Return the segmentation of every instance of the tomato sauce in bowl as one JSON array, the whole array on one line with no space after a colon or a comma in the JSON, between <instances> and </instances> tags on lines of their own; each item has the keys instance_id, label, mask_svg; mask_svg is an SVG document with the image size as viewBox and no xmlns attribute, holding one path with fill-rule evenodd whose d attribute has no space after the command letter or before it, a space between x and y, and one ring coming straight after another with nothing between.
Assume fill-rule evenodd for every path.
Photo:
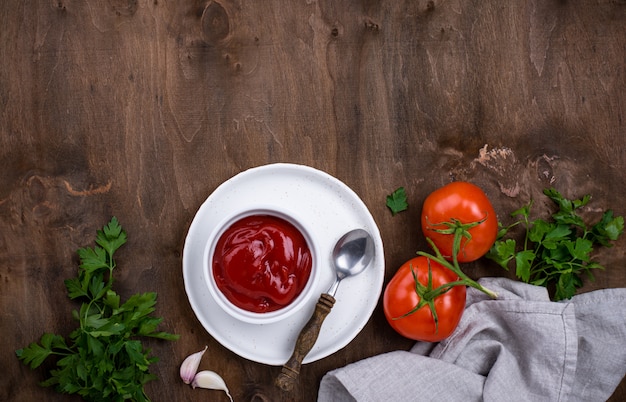
<instances>
[{"instance_id":1,"label":"tomato sauce in bowl","mask_svg":"<svg viewBox=\"0 0 626 402\"><path fill-rule=\"evenodd\" d=\"M313 264L313 255L305 237L299 229L287 220L270 214L255 214L235 220L219 237L212 252L211 271L217 288L232 304L243 310L254 313L267 313L277 311L293 303L304 290L310 278Z\"/></svg>"}]
</instances>

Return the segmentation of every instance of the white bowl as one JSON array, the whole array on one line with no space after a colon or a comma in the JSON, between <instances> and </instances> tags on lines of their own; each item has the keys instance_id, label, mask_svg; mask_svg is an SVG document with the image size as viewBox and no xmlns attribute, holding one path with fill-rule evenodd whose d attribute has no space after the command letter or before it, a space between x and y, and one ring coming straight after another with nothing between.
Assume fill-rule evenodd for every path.
<instances>
[{"instance_id":1,"label":"white bowl","mask_svg":"<svg viewBox=\"0 0 626 402\"><path fill-rule=\"evenodd\" d=\"M320 260L315 241L311 235L312 231L303 224L303 220L297 218L297 214L292 211L279 210L272 207L261 207L237 212L228 216L212 229L207 241L204 252L204 271L208 289L213 299L220 308L232 317L244 322L256 324L270 324L290 317L308 303L311 298L320 296L315 291L320 274L319 264ZM299 295L289 304L277 310L273 311L260 313L246 310L235 305L219 289L214 277L212 264L215 248L223 233L236 222L244 218L258 215L274 216L283 219L291 224L301 232L311 253L312 261L311 271L307 283Z\"/></svg>"}]
</instances>

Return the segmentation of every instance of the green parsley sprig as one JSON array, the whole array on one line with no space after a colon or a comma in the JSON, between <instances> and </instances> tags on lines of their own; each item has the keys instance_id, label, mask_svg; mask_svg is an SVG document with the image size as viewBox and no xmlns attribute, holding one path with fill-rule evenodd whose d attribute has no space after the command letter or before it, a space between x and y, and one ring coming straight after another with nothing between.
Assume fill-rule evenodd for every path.
<instances>
[{"instance_id":1,"label":"green parsley sprig","mask_svg":"<svg viewBox=\"0 0 626 402\"><path fill-rule=\"evenodd\" d=\"M407 209L408 207L406 192L404 187L399 187L391 194L386 197L386 206L392 211L392 216Z\"/></svg>"},{"instance_id":2,"label":"green parsley sprig","mask_svg":"<svg viewBox=\"0 0 626 402\"><path fill-rule=\"evenodd\" d=\"M127 235L114 216L109 223L97 232L96 246L92 248L82 248L78 250L80 261L78 276L64 281L70 299L82 301L80 309L72 312L79 325L66 339L58 334L44 333L38 342L33 342L27 347L16 351L17 357L32 369L39 367L48 357L57 356L56 369L50 370L49 377L40 384L47 387L54 386L59 393L78 394L88 401L120 401L124 400L149 401L144 389L144 384L157 378L148 371L150 365L159 359L150 355L150 350L145 349L138 337L148 337L174 341L180 336L156 330L162 319L153 316L157 295L153 292L135 294L122 304L119 295L112 289L115 264L114 253L127 241Z\"/></svg>"},{"instance_id":3,"label":"green parsley sprig","mask_svg":"<svg viewBox=\"0 0 626 402\"><path fill-rule=\"evenodd\" d=\"M521 219L508 227L501 229L497 241L486 256L508 270L510 264L515 267L516 276L524 282L547 287L554 284L555 290L553 299L557 301L571 298L582 285L581 274L585 273L593 281L592 269L604 269L604 267L592 259L592 252L599 246L612 247L611 241L617 240L624 230L624 218L620 216L614 217L612 210L606 210L600 220L589 226L577 212L591 200L590 194L580 199L570 200L562 196L556 189L544 189L544 194L557 205L558 210L552 214L550 220L538 219L530 220L531 202L510 214ZM521 245L511 238L504 239L508 230L521 223L526 229L524 241Z\"/></svg>"}]
</instances>

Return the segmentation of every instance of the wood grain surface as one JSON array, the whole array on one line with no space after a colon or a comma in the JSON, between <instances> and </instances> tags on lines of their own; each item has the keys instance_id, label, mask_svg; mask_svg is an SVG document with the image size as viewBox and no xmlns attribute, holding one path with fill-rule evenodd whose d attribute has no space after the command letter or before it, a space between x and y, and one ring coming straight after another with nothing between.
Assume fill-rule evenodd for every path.
<instances>
[{"instance_id":1,"label":"wood grain surface","mask_svg":"<svg viewBox=\"0 0 626 402\"><path fill-rule=\"evenodd\" d=\"M533 197L539 209L545 205L541 190L552 185L569 197L594 195L586 214L596 216L606 207L626 216L626 2L622 0L480 0L319 1L167 0L72 0L32 1L4 0L0 2L0 310L1 347L0 401L72 401L36 384L44 378L43 370L29 371L13 353L47 331L67 335L75 326L62 280L76 275L76 248L92 245L95 232L115 214L128 232L130 242L119 252L116 288L124 298L136 292L158 291L157 314L164 317L162 329L181 334L179 342L149 342L160 361L151 368L160 380L149 383L146 390L154 401L227 400L221 392L191 389L179 380L178 367L186 355L209 345L202 367L221 373L237 401L315 401L320 378L330 370L383 352L409 348L413 343L395 334L385 321L380 302L365 329L346 347L325 359L302 366L299 385L288 395L272 385L280 369L242 359L211 338L196 319L186 298L181 272L183 242L198 207L219 184L247 168L277 162L305 164L331 173L356 191L371 211L381 231L385 247L387 282L400 264L427 246L418 229L421 203L429 192L453 180L469 180L481 186L492 200L501 219ZM581 291L626 286L626 241L624 237L597 257L607 268ZM400 185L407 189L410 209L392 218L384 198ZM465 267L471 277L509 275L489 262L479 261ZM623 380L611 400L626 400L626 384Z\"/></svg>"}]
</instances>

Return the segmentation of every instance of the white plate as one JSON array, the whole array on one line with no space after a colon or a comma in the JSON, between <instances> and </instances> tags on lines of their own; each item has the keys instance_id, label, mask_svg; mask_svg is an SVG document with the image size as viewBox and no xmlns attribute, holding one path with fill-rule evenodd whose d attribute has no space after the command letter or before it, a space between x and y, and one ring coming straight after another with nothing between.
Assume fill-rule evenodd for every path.
<instances>
[{"instance_id":1,"label":"white plate","mask_svg":"<svg viewBox=\"0 0 626 402\"><path fill-rule=\"evenodd\" d=\"M299 332L310 317L317 301L316 296L299 312L283 321L266 325L250 324L236 320L221 310L212 297L205 283L203 264L203 252L211 230L227 215L232 211L261 204L296 210L311 229L313 238L317 239L320 255L329 257L327 261L322 261L317 293L321 294L327 291L335 279L330 257L335 242L350 229L361 228L370 232L374 239L376 254L373 264L360 274L342 281L336 294L336 303L322 326L317 342L302 363L314 362L336 352L348 344L365 326L378 302L384 278L384 257L382 240L376 223L362 200L345 184L324 172L306 166L289 164L271 164L247 170L231 178L218 187L201 206L190 226L183 250L183 276L186 290L191 306L202 325L221 344L240 356L253 361L270 365L283 365L291 355Z\"/></svg>"}]
</instances>

